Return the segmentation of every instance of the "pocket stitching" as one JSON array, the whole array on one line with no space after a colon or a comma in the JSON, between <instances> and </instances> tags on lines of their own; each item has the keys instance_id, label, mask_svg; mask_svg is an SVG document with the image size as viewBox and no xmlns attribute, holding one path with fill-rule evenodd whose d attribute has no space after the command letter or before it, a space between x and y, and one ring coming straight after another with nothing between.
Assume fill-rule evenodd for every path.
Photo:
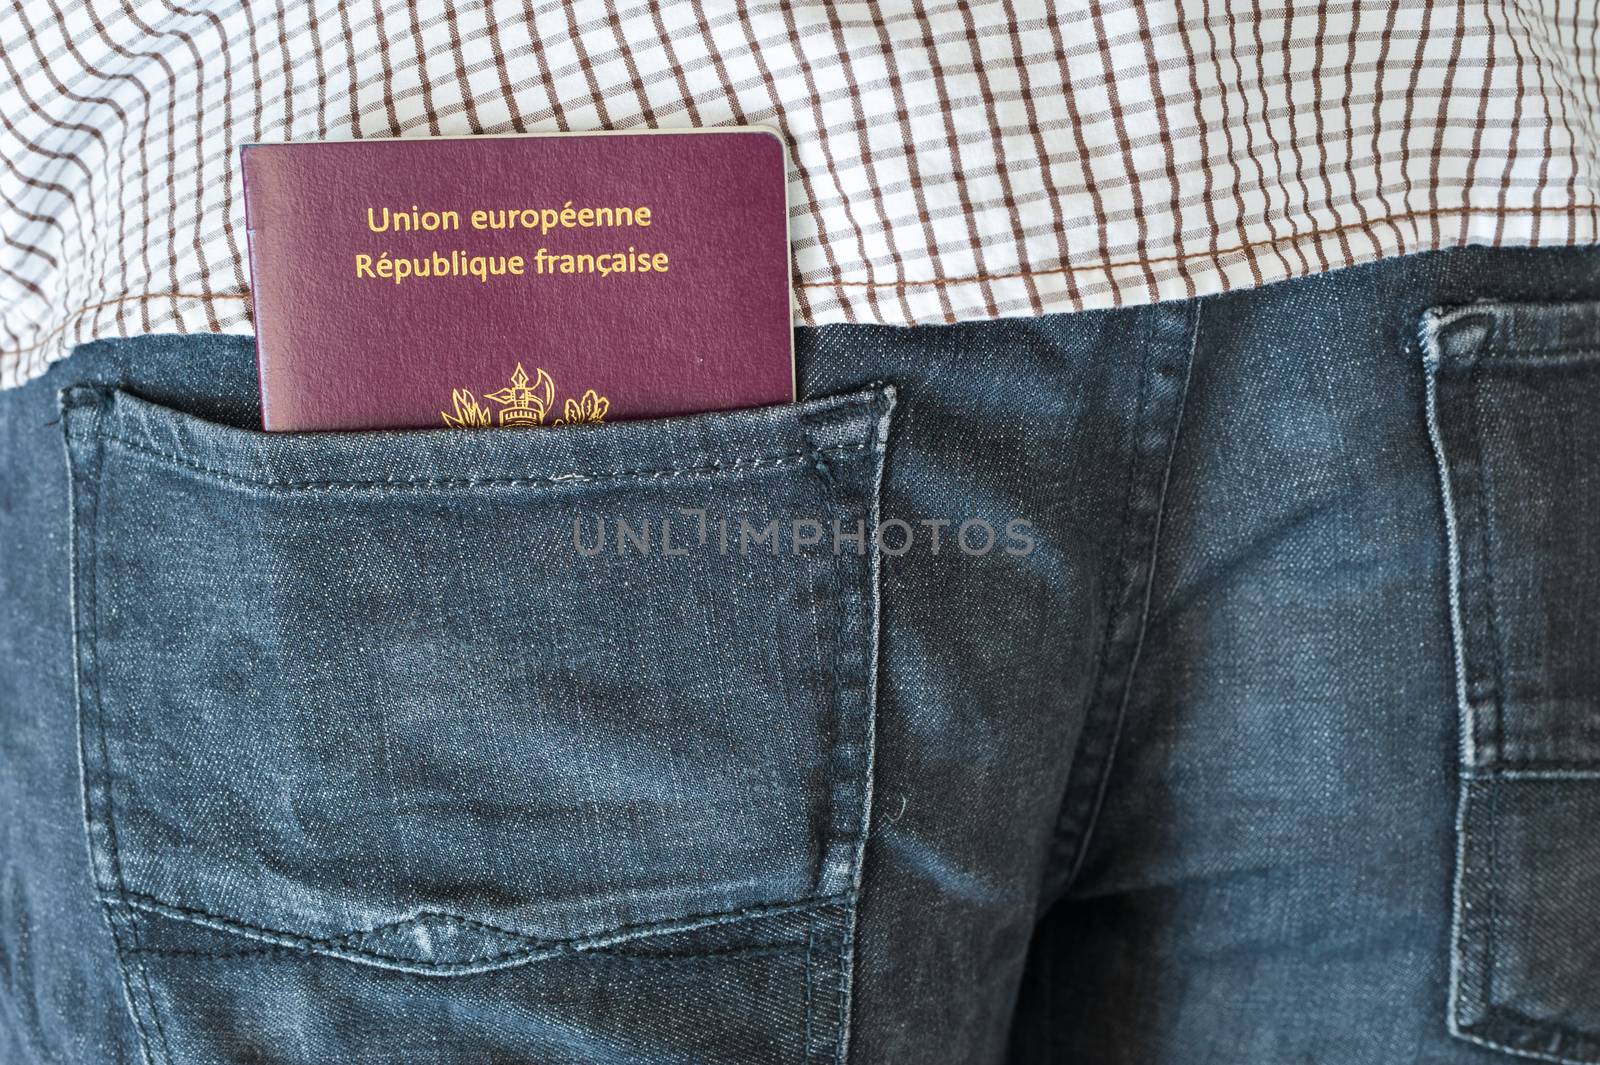
<instances>
[{"instance_id":1,"label":"pocket stitching","mask_svg":"<svg viewBox=\"0 0 1600 1065\"><path fill-rule=\"evenodd\" d=\"M486 955L461 962L429 962L345 945L349 940L409 922L398 921L330 938L312 938L249 923L201 909L177 906L137 892L126 892L119 905L232 934L285 951L316 954L392 971L442 975L469 975L506 969L564 952L592 951L653 936L738 923L750 918L776 914L804 912L849 902L847 893L760 904L723 911L687 915L654 922L632 923L587 936L545 940L440 911L427 911L454 921L478 925L526 942L527 947ZM136 947L126 952L136 954L156 954L162 951ZM209 952L190 952L213 957Z\"/></svg>"},{"instance_id":2,"label":"pocket stitching","mask_svg":"<svg viewBox=\"0 0 1600 1065\"><path fill-rule=\"evenodd\" d=\"M1453 641L1456 645L1457 681L1464 720L1457 832L1459 836L1448 1021L1451 1033L1467 1042L1511 1054L1573 1065L1600 1062L1600 1035L1547 1020L1530 1018L1494 1000L1493 989L1501 897L1499 799L1506 780L1578 777L1591 780L1600 770L1584 762L1576 772L1507 771L1498 765L1507 759L1504 747L1505 654L1502 636L1504 629L1493 564L1494 526L1488 504L1494 493L1493 476L1483 459L1480 414L1483 398L1482 376L1496 371L1592 369L1600 350L1583 344L1524 350L1495 346L1487 336L1470 352L1449 349L1439 333L1440 310L1424 316L1422 333L1430 437L1440 473L1449 543ZM1491 700L1472 697L1463 649L1463 597L1458 595L1464 562L1458 536L1456 479L1475 479L1478 516L1470 535L1481 540L1482 560L1470 576L1483 585L1475 609L1486 612L1490 661L1486 665L1493 688ZM1464 461L1452 463L1446 454L1438 414L1438 390L1449 368L1466 369L1467 454ZM1472 722L1473 710L1494 712L1487 732L1493 747L1481 768L1477 728ZM1534 1035L1555 1037L1567 1047L1555 1052L1518 1045ZM1474 823L1487 816L1487 841L1476 835L1480 847L1469 846ZM1474 898L1487 913L1474 919L1466 916Z\"/></svg>"},{"instance_id":3,"label":"pocket stitching","mask_svg":"<svg viewBox=\"0 0 1600 1065\"><path fill-rule=\"evenodd\" d=\"M83 668L88 672L101 777L106 789L100 820L104 826L107 877L97 894L114 933L121 927L133 941L119 953L134 955L123 969L136 967L161 1044L165 1045L143 957L159 951L142 945L132 910L144 910L210 927L289 950L314 953L394 971L442 975L500 970L535 960L580 943L632 941L655 934L734 922L769 912L787 912L853 902L855 889L804 895L727 910L678 915L663 920L619 925L581 936L546 940L443 911L421 911L406 919L321 939L245 922L206 910L183 907L129 889L122 870L114 800L104 767L110 760L98 646L101 624L99 568L108 441L220 480L256 487L321 490L325 488L382 489L543 484L652 478L818 462L823 457L883 452L883 420L893 403L883 395L884 384L874 384L872 394L840 403L823 413L861 405L878 409L868 421L864 440L694 467L615 471L599 475L566 474L542 479L490 477L472 479L352 482L262 482L203 465L109 430L103 409L97 404L74 403L91 420L77 432L68 423L67 434L95 446L72 473L74 480L93 479L92 514L80 564L88 570L90 601L86 603ZM528 947L456 962L428 962L355 946L348 941L391 927L403 926L425 915L473 925L526 942ZM840 661L843 624L836 620L831 691L836 731L841 710ZM865 786L857 784L858 807L848 842L857 851L866 833ZM843 560L836 557L831 568L836 584L846 581ZM823 468L834 498L843 499ZM877 490L876 479L867 503L872 508ZM92 836L98 834L93 816L87 824ZM870 773L870 763L853 771L858 775ZM837 730L828 746L837 750Z\"/></svg>"},{"instance_id":4,"label":"pocket stitching","mask_svg":"<svg viewBox=\"0 0 1600 1065\"><path fill-rule=\"evenodd\" d=\"M359 438L376 448L384 438L398 446L433 437L424 455L431 464L456 460L480 464L487 458L478 443L485 434L443 430L359 430L340 433L268 433L166 407L113 384L87 383L64 387L58 397L69 437L74 436L73 415L90 418L93 431L155 458L236 483L268 487L325 487L374 488L514 484L530 485L681 473L715 472L802 461L813 454L870 450L874 443L873 414L893 405L894 389L888 382L876 379L852 393L811 398L787 404L640 420L556 433L577 469L531 478L515 465L474 477L366 477L360 468L350 478L326 477L317 469L296 476L274 477L272 467L281 461L295 466L297 438L339 436ZM582 469L585 450L602 459L605 448L587 448L585 437L598 429L625 434L630 451L656 431L673 445L690 445L698 465L588 472ZM829 418L867 408L865 431L853 444L819 446L828 433ZM557 457L544 451L551 441L536 429L512 430L515 455L533 448L532 461ZM799 446L789 451L764 451L763 446L781 442ZM734 461L723 461L724 455L739 455Z\"/></svg>"},{"instance_id":5,"label":"pocket stitching","mask_svg":"<svg viewBox=\"0 0 1600 1065\"><path fill-rule=\"evenodd\" d=\"M805 463L819 456L845 455L869 450L871 441L757 456L726 463L713 463L687 467L642 468L594 474L568 473L539 478L507 477L361 480L299 480L251 478L196 462L118 434L104 431L96 425L95 433L103 439L120 444L126 448L227 483L282 492L341 490L414 490L489 487L533 487L714 474Z\"/></svg>"},{"instance_id":6,"label":"pocket stitching","mask_svg":"<svg viewBox=\"0 0 1600 1065\"><path fill-rule=\"evenodd\" d=\"M99 417L95 414L95 434L93 516L89 532L89 601L85 604L90 615L86 649L92 662L91 689L95 718L95 737L100 754L101 784L104 788L105 860L115 880L114 888L121 896L127 893L117 837L113 783L104 767L109 764L104 714L98 641L101 602L99 573L103 478L104 446ZM147 1013L167 1060L172 1060L172 1052L157 1008L146 965L141 957L134 961L143 995L135 996L130 963L121 957L128 951L121 945L125 934L132 942L131 949L136 952L141 945L138 930L132 921L123 921L102 895L101 908L118 949L118 965L129 993L130 1003L142 997L139 1007L131 1010L146 1056L154 1059L150 1035L145 1022ZM92 841L97 835L85 792L86 829ZM78 560L75 551L74 569L77 573ZM85 788L89 768L85 765Z\"/></svg>"},{"instance_id":7,"label":"pocket stitching","mask_svg":"<svg viewBox=\"0 0 1600 1065\"><path fill-rule=\"evenodd\" d=\"M799 955L807 943L801 941L781 942L681 952L624 950L616 947L593 947L575 948L565 956L575 958L605 958L629 961L668 963L676 967L679 963L722 958L753 958L776 957L790 954ZM300 948L274 944L263 944L257 948L229 951L213 951L155 947L137 948L127 953L160 958L189 958L218 961L277 955L302 956L308 953L317 953ZM323 953L322 957L336 957ZM413 976L422 974L403 974Z\"/></svg>"}]
</instances>

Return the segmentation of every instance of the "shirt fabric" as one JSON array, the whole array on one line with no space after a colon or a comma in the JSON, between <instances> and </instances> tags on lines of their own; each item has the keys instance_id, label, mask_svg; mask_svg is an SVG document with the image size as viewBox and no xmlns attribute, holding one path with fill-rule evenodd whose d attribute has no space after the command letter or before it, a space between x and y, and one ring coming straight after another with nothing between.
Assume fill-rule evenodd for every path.
<instances>
[{"instance_id":1,"label":"shirt fabric","mask_svg":"<svg viewBox=\"0 0 1600 1065\"><path fill-rule=\"evenodd\" d=\"M250 330L249 279L237 150L248 141L755 124L778 127L791 145L790 197L797 321L908 325L1117 306L1238 289L1398 254L1462 244L1551 245L1600 240L1600 19L1591 0L1318 0L1144 0L694 4L528 0L435 6L403 2L246 3L216 11L152 2L33 0L0 13L0 387L29 379L80 341L119 334Z\"/></svg>"}]
</instances>

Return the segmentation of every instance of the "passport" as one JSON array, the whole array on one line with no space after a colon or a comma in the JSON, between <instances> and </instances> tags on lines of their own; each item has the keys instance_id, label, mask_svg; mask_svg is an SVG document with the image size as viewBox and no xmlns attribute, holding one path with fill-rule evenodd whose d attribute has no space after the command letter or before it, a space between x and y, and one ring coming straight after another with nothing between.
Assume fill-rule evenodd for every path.
<instances>
[{"instance_id":1,"label":"passport","mask_svg":"<svg viewBox=\"0 0 1600 1065\"><path fill-rule=\"evenodd\" d=\"M784 143L775 132L749 126L676 131L551 134L245 145L241 153L264 429L276 431L553 426L647 418L793 402L795 390Z\"/></svg>"}]
</instances>

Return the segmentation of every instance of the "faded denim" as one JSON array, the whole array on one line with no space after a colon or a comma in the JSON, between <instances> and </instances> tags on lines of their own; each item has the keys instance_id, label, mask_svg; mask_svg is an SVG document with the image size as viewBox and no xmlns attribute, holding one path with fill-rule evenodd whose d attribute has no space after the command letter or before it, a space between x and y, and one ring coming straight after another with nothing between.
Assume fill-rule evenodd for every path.
<instances>
[{"instance_id":1,"label":"faded denim","mask_svg":"<svg viewBox=\"0 0 1600 1065\"><path fill-rule=\"evenodd\" d=\"M579 429L261 435L249 337L154 337L90 343L0 404L0 1063L1053 1062L1193 1064L1600 1062L1600 434L1600 253L1467 249L1419 255L1220 297L1114 311L912 329L825 327L797 334L802 401L795 406ZM718 517L814 527L816 540L719 550ZM1001 531L992 551L965 551L956 530L968 520ZM650 527L650 550L593 536ZM897 519L916 532L862 540L849 535Z\"/></svg>"}]
</instances>

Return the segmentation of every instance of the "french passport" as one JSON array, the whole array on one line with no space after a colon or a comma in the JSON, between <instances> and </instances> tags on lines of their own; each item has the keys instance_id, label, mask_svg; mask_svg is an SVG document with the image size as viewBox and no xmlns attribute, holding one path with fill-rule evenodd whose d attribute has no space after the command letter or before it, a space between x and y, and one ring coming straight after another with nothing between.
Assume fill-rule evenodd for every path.
<instances>
[{"instance_id":1,"label":"french passport","mask_svg":"<svg viewBox=\"0 0 1600 1065\"><path fill-rule=\"evenodd\" d=\"M795 391L784 143L775 132L750 126L636 133L552 134L246 145L242 164L264 429L277 431L557 426L647 418L792 402Z\"/></svg>"}]
</instances>

